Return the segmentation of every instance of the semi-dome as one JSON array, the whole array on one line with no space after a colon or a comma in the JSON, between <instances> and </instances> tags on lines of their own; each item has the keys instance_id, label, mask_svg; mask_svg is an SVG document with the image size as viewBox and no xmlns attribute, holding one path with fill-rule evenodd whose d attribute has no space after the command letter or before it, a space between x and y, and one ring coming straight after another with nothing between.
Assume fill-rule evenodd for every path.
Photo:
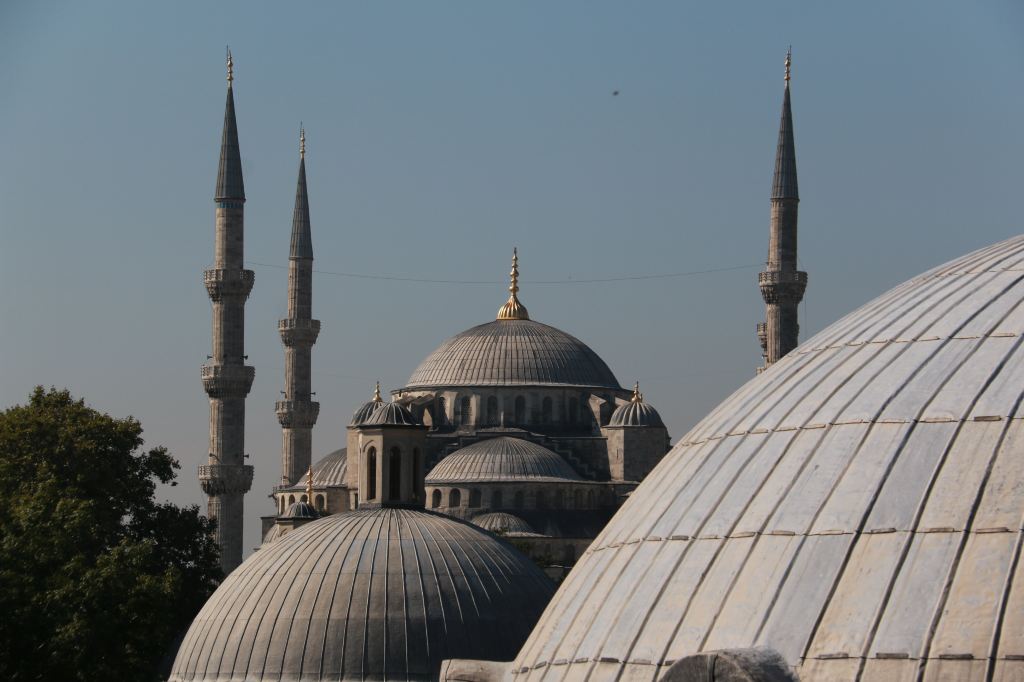
<instances>
[{"instance_id":1,"label":"semi-dome","mask_svg":"<svg viewBox=\"0 0 1024 682\"><path fill-rule=\"evenodd\" d=\"M517 679L652 679L672 662L701 651L764 646L777 650L806 682L830 680L1019 679L1024 676L1024 563L1019 561L1024 487L1024 235L964 256L899 286L827 328L737 391L687 434L634 493L573 569L512 665Z\"/></svg>"},{"instance_id":2,"label":"semi-dome","mask_svg":"<svg viewBox=\"0 0 1024 682\"><path fill-rule=\"evenodd\" d=\"M503 512L490 512L473 516L472 523L480 527L493 533L504 535L515 534L535 534L533 529L526 521L515 515Z\"/></svg>"},{"instance_id":3,"label":"semi-dome","mask_svg":"<svg viewBox=\"0 0 1024 682\"><path fill-rule=\"evenodd\" d=\"M390 403L384 403L377 407L369 417L361 424L365 426L378 426L382 425L399 426L421 426L421 423L409 409L397 403L392 402Z\"/></svg>"},{"instance_id":4,"label":"semi-dome","mask_svg":"<svg viewBox=\"0 0 1024 682\"><path fill-rule=\"evenodd\" d=\"M330 453L312 465L312 486L319 489L328 487L347 486L347 448L341 448ZM302 477L293 485L282 491L300 491L306 489L308 482L306 477Z\"/></svg>"},{"instance_id":5,"label":"semi-dome","mask_svg":"<svg viewBox=\"0 0 1024 682\"><path fill-rule=\"evenodd\" d=\"M578 481L583 480L560 455L538 444L518 438L498 437L479 441L458 450L442 459L426 476L427 485L449 484L463 482L513 481Z\"/></svg>"},{"instance_id":6,"label":"semi-dome","mask_svg":"<svg viewBox=\"0 0 1024 682\"><path fill-rule=\"evenodd\" d=\"M416 368L408 381L406 389L458 386L559 385L620 389L618 382L606 363L582 341L556 328L528 319L500 319L465 330L445 341Z\"/></svg>"},{"instance_id":7,"label":"semi-dome","mask_svg":"<svg viewBox=\"0 0 1024 682\"><path fill-rule=\"evenodd\" d=\"M551 582L534 564L508 544L470 524L429 512L394 507L333 515L309 523L262 548L228 576L195 618L179 649L170 677L171 682L190 680L436 680L442 660L459 656L509 661L523 641L554 590Z\"/></svg>"},{"instance_id":8,"label":"semi-dome","mask_svg":"<svg viewBox=\"0 0 1024 682\"><path fill-rule=\"evenodd\" d=\"M632 399L617 408L612 414L607 426L618 427L636 426L641 427L664 427L664 423L656 409L644 400L637 383Z\"/></svg>"}]
</instances>

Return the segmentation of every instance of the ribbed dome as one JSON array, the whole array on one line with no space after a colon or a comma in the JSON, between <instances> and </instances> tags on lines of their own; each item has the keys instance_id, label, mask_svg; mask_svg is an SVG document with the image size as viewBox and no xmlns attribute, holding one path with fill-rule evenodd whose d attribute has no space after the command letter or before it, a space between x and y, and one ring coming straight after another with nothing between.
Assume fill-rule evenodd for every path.
<instances>
[{"instance_id":1,"label":"ribbed dome","mask_svg":"<svg viewBox=\"0 0 1024 682\"><path fill-rule=\"evenodd\" d=\"M609 420L608 426L633 426L656 427L664 427L663 421L655 408L648 403L637 401L632 401L619 406L613 413Z\"/></svg>"},{"instance_id":2,"label":"ribbed dome","mask_svg":"<svg viewBox=\"0 0 1024 682\"><path fill-rule=\"evenodd\" d=\"M284 515L284 518L303 519L317 519L319 515L311 504L299 501L291 504Z\"/></svg>"},{"instance_id":3,"label":"ribbed dome","mask_svg":"<svg viewBox=\"0 0 1024 682\"><path fill-rule=\"evenodd\" d=\"M372 400L363 404L354 412L349 424L353 426L363 424L373 414L376 409L382 405L382 402Z\"/></svg>"},{"instance_id":4,"label":"ribbed dome","mask_svg":"<svg viewBox=\"0 0 1024 682\"><path fill-rule=\"evenodd\" d=\"M312 465L313 481L313 488L320 488L342 486L347 486L347 448L341 448L330 453ZM301 476L295 485L283 489L289 491L305 491L307 486L306 476Z\"/></svg>"},{"instance_id":5,"label":"ribbed dome","mask_svg":"<svg viewBox=\"0 0 1024 682\"><path fill-rule=\"evenodd\" d=\"M263 547L227 577L193 621L179 649L169 680L416 680L437 679L440 663L447 658L466 657L509 660L523 641L554 589L551 581L516 549L467 523L429 512L387 508L332 515L308 524Z\"/></svg>"},{"instance_id":6,"label":"ribbed dome","mask_svg":"<svg viewBox=\"0 0 1024 682\"><path fill-rule=\"evenodd\" d=\"M431 485L462 482L511 481L577 481L582 479L563 458L556 453L533 442L511 437L499 437L479 441L463 448L443 458L426 476L426 484Z\"/></svg>"},{"instance_id":7,"label":"ribbed dome","mask_svg":"<svg viewBox=\"0 0 1024 682\"><path fill-rule=\"evenodd\" d=\"M526 521L512 514L501 512L491 512L478 515L472 519L472 523L484 529L497 534L527 533L534 534L533 528Z\"/></svg>"},{"instance_id":8,"label":"ribbed dome","mask_svg":"<svg viewBox=\"0 0 1024 682\"><path fill-rule=\"evenodd\" d=\"M907 282L830 326L733 394L683 438L644 481L573 569L514 663L520 680L592 679L651 679L664 665L696 652L737 647L767 646L778 650L806 682L845 680L1021 679L1024 675L1024 563L1019 561L1024 494L1024 235L973 253Z\"/></svg>"},{"instance_id":9,"label":"ribbed dome","mask_svg":"<svg viewBox=\"0 0 1024 682\"><path fill-rule=\"evenodd\" d=\"M617 380L603 360L581 341L551 326L525 319L501 319L471 328L445 341L418 366L408 381L407 389L455 386L532 385L563 385L620 389Z\"/></svg>"},{"instance_id":10,"label":"ribbed dome","mask_svg":"<svg viewBox=\"0 0 1024 682\"><path fill-rule=\"evenodd\" d=\"M417 426L421 425L415 416L408 409L394 402L381 404L363 423L363 425L384 425Z\"/></svg>"}]
</instances>

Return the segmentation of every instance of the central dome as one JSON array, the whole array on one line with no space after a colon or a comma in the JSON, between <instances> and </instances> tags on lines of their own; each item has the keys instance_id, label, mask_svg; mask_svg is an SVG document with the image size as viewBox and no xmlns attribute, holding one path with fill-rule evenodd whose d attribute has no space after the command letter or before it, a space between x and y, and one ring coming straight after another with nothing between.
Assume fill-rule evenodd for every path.
<instances>
[{"instance_id":1,"label":"central dome","mask_svg":"<svg viewBox=\"0 0 1024 682\"><path fill-rule=\"evenodd\" d=\"M619 383L605 362L582 341L556 328L529 319L500 319L465 330L445 341L422 362L410 376L406 389L417 389L456 386L557 385L620 389Z\"/></svg>"},{"instance_id":2,"label":"central dome","mask_svg":"<svg viewBox=\"0 0 1024 682\"><path fill-rule=\"evenodd\" d=\"M387 508L332 515L310 523L258 551L225 579L193 621L180 647L170 677L171 682L191 680L436 680L443 659L468 656L510 660L553 593L553 585L540 569L509 545L474 526L442 515L408 509Z\"/></svg>"}]
</instances>

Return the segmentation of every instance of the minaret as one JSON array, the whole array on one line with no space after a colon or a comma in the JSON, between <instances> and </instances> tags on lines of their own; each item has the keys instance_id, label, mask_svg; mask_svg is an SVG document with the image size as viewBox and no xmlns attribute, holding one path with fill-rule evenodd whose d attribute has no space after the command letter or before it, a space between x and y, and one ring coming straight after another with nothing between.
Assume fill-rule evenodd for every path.
<instances>
[{"instance_id":1,"label":"minaret","mask_svg":"<svg viewBox=\"0 0 1024 682\"><path fill-rule=\"evenodd\" d=\"M300 160L291 235L289 263L287 318L279 320L279 330L285 349L285 384L284 399L276 403L276 412L282 428L282 472L280 486L294 485L311 464L311 431L318 417L319 403L311 400L311 350L320 330L320 321L311 318L313 255L305 167L305 130L300 128Z\"/></svg>"},{"instance_id":2,"label":"minaret","mask_svg":"<svg viewBox=\"0 0 1024 682\"><path fill-rule=\"evenodd\" d=\"M785 65L785 86L771 198L771 221L767 268L759 274L759 286L766 305L766 321L758 326L758 336L761 343L765 364L762 370L773 364L797 346L799 333L798 306L802 299L807 282L807 273L798 270L797 247L797 223L799 198L790 93L791 51L787 51Z\"/></svg>"},{"instance_id":3,"label":"minaret","mask_svg":"<svg viewBox=\"0 0 1024 682\"><path fill-rule=\"evenodd\" d=\"M243 496L251 487L254 467L244 464L245 400L254 379L254 367L244 365L244 305L254 283L254 272L243 268L243 215L245 198L232 90L233 62L229 51L227 58L227 97L215 197L216 207L215 255L213 267L204 272L205 285L212 303L212 355L202 369L202 380L210 401L209 464L199 467L199 481L208 497L208 516L217 521L216 540L221 552L221 565L226 575L242 560Z\"/></svg>"}]
</instances>

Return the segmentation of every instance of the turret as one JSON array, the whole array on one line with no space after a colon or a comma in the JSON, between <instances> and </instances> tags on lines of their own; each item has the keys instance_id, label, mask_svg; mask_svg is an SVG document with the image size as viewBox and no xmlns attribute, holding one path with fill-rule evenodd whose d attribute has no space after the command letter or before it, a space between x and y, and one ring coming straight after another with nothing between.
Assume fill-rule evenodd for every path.
<instances>
[{"instance_id":1,"label":"turret","mask_svg":"<svg viewBox=\"0 0 1024 682\"><path fill-rule=\"evenodd\" d=\"M797 243L797 230L799 197L790 91L791 65L791 52L787 52L785 64L785 85L772 188L770 237L766 269L759 274L759 286L766 305L766 321L758 326L758 336L766 368L780 359L798 345L799 332L798 311L807 283L807 273L798 270Z\"/></svg>"},{"instance_id":2,"label":"turret","mask_svg":"<svg viewBox=\"0 0 1024 682\"><path fill-rule=\"evenodd\" d=\"M320 321L311 318L313 256L305 164L306 143L304 129L300 129L300 160L291 234L289 262L287 317L279 321L279 330L285 349L285 383L284 398L276 403L276 413L282 428L282 469L280 485L286 487L296 483L299 477L310 467L312 446L311 433L318 416L319 404L312 400L311 381L311 350L320 332Z\"/></svg>"},{"instance_id":3,"label":"turret","mask_svg":"<svg viewBox=\"0 0 1024 682\"><path fill-rule=\"evenodd\" d=\"M642 481L661 460L670 448L669 434L658 411L650 404L645 401L637 381L630 399L616 407L607 424L600 428L603 436L607 439L608 460L608 470L613 481Z\"/></svg>"},{"instance_id":4,"label":"turret","mask_svg":"<svg viewBox=\"0 0 1024 682\"><path fill-rule=\"evenodd\" d=\"M199 467L199 481L208 498L208 516L217 521L216 540L220 548L222 569L227 574L242 561L243 497L252 485L253 467L244 463L245 400L254 379L254 367L245 365L244 336L244 306L254 282L254 272L243 268L244 207L245 197L233 96L233 61L229 51L227 58L227 96L215 196L216 209L214 266L204 272L205 285L212 304L212 352L202 370L202 380L210 402L210 433L208 464Z\"/></svg>"}]
</instances>

